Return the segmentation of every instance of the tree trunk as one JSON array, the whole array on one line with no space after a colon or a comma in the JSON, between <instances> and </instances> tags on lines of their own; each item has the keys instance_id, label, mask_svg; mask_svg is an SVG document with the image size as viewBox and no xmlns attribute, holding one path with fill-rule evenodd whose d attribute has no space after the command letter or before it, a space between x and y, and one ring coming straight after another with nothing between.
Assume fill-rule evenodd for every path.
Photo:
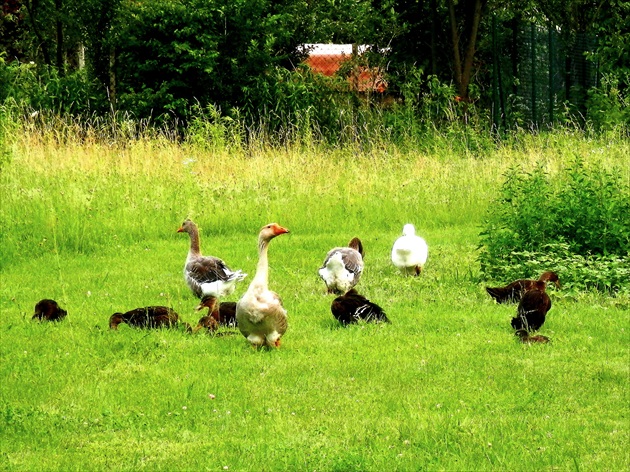
<instances>
[{"instance_id":1,"label":"tree trunk","mask_svg":"<svg viewBox=\"0 0 630 472\"><path fill-rule=\"evenodd\" d=\"M431 7L430 5L431 13L431 75L437 75L437 26L436 28L437 21L437 0L431 0Z\"/></svg>"},{"instance_id":2,"label":"tree trunk","mask_svg":"<svg viewBox=\"0 0 630 472\"><path fill-rule=\"evenodd\" d=\"M519 42L518 40L520 24L521 23L519 14L514 16L514 17L510 22L512 35L511 39L510 48L511 63L512 67L511 73L512 81L512 93L514 96L518 96L518 81L514 80L519 76L518 72L519 58L519 48L518 50Z\"/></svg>"},{"instance_id":3,"label":"tree trunk","mask_svg":"<svg viewBox=\"0 0 630 472\"><path fill-rule=\"evenodd\" d=\"M78 69L81 70L85 68L85 45L81 41L77 46L77 57Z\"/></svg>"},{"instance_id":4,"label":"tree trunk","mask_svg":"<svg viewBox=\"0 0 630 472\"><path fill-rule=\"evenodd\" d=\"M55 0L56 17L55 22L56 20L56 66L60 75L63 76L65 72L64 63L64 48L63 25L61 19L63 4L63 0Z\"/></svg>"},{"instance_id":5,"label":"tree trunk","mask_svg":"<svg viewBox=\"0 0 630 472\"><path fill-rule=\"evenodd\" d=\"M462 98L465 98L468 102L468 89L470 82L475 51L476 49L476 40L482 12L482 0L475 0L475 5L470 34L468 39L468 43L462 75L462 85L461 83Z\"/></svg>"},{"instance_id":6,"label":"tree trunk","mask_svg":"<svg viewBox=\"0 0 630 472\"><path fill-rule=\"evenodd\" d=\"M113 113L116 109L116 76L115 72L116 62L116 55L115 48L111 46L109 53L109 66L108 70L109 78L108 92L110 104L110 107Z\"/></svg>"},{"instance_id":7,"label":"tree trunk","mask_svg":"<svg viewBox=\"0 0 630 472\"><path fill-rule=\"evenodd\" d=\"M483 0L473 0L472 16L463 18L463 32L467 32L468 36L462 43L462 36L459 31L458 24L455 11L454 0L448 0L448 4L451 27L451 33L453 45L453 58L454 76L457 89L461 101L465 102L469 102L469 87L472 74L472 69L476 47L476 41L480 22L482 14ZM464 60L462 64L462 53L460 47L463 51L465 46Z\"/></svg>"},{"instance_id":8,"label":"tree trunk","mask_svg":"<svg viewBox=\"0 0 630 472\"><path fill-rule=\"evenodd\" d=\"M459 45L460 37L458 31L453 0L448 0L449 13L451 28L452 44L453 42L454 76L458 92L461 98L461 88L462 78L461 71L462 73Z\"/></svg>"},{"instance_id":9,"label":"tree trunk","mask_svg":"<svg viewBox=\"0 0 630 472\"><path fill-rule=\"evenodd\" d=\"M51 61L48 50L48 46L39 29L37 24L36 17L39 12L39 2L35 1L26 1L24 4L29 17L33 33L37 39L38 43L38 47L41 48L42 53L45 65L51 65ZM35 56L37 54L32 54Z\"/></svg>"}]
</instances>

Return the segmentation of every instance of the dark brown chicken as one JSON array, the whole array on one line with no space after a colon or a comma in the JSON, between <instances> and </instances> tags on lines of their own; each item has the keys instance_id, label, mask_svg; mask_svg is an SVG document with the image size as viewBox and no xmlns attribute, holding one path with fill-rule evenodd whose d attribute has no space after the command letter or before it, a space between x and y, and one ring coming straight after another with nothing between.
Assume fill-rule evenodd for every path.
<instances>
[{"instance_id":1,"label":"dark brown chicken","mask_svg":"<svg viewBox=\"0 0 630 472\"><path fill-rule=\"evenodd\" d=\"M530 335L527 330L523 329L518 329L515 334L519 337L521 342L526 344L537 343L548 343L551 341L548 337L541 335Z\"/></svg>"},{"instance_id":2,"label":"dark brown chicken","mask_svg":"<svg viewBox=\"0 0 630 472\"><path fill-rule=\"evenodd\" d=\"M210 331L216 331L219 326L232 327L230 328L236 327L236 302L223 302L218 305L218 309L215 308L216 304L214 300L209 300L203 299L197 309L202 309L204 306L209 308L208 314L200 319L197 325L192 332L196 332L204 328Z\"/></svg>"},{"instance_id":3,"label":"dark brown chicken","mask_svg":"<svg viewBox=\"0 0 630 472\"><path fill-rule=\"evenodd\" d=\"M523 295L519 303L517 310L517 316L511 320L512 327L516 330L525 330L529 333L539 330L545 322L546 315L551 307L551 300L546 291L546 282L542 281L536 281L534 287Z\"/></svg>"},{"instance_id":4,"label":"dark brown chicken","mask_svg":"<svg viewBox=\"0 0 630 472\"><path fill-rule=\"evenodd\" d=\"M358 322L359 320L381 322L390 322L382 308L376 304L371 302L366 298L358 293L355 289L351 289L345 294L334 299L331 305L331 311L333 315L338 321L344 325Z\"/></svg>"},{"instance_id":5,"label":"dark brown chicken","mask_svg":"<svg viewBox=\"0 0 630 472\"><path fill-rule=\"evenodd\" d=\"M116 329L120 323L126 323L131 326L143 328L159 328L164 327L168 328L175 327L179 324L179 315L171 308L163 306L149 306L134 309L124 313L114 313L110 318L109 324L111 329Z\"/></svg>"},{"instance_id":6,"label":"dark brown chicken","mask_svg":"<svg viewBox=\"0 0 630 472\"><path fill-rule=\"evenodd\" d=\"M49 299L42 299L35 305L34 314L31 319L37 319L41 321L57 321L61 320L67 316L67 311L61 308L55 300Z\"/></svg>"},{"instance_id":7,"label":"dark brown chicken","mask_svg":"<svg viewBox=\"0 0 630 472\"><path fill-rule=\"evenodd\" d=\"M558 274L548 271L543 273L537 281L524 279L515 281L504 287L486 287L487 293L499 303L512 302L519 302L524 293L533 288L538 281L546 282L554 282L557 288L560 288Z\"/></svg>"}]
</instances>

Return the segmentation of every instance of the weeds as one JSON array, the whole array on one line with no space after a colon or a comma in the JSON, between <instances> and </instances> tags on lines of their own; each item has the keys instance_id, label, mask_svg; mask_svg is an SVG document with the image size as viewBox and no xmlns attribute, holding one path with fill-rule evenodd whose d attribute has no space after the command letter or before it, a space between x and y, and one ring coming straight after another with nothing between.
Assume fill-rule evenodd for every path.
<instances>
[{"instance_id":1,"label":"weeds","mask_svg":"<svg viewBox=\"0 0 630 472\"><path fill-rule=\"evenodd\" d=\"M557 268L563 273L562 278L578 289L593 288L604 290L628 290L630 286L625 267L630 266L630 186L622 168L614 167L608 170L597 161L586 164L583 158L578 157L552 175L540 163L529 173L516 166L507 171L500 195L490 207L481 234L481 250L480 259L482 271L487 278L519 278L532 272L522 270L531 269L535 272Z\"/></svg>"}]
</instances>

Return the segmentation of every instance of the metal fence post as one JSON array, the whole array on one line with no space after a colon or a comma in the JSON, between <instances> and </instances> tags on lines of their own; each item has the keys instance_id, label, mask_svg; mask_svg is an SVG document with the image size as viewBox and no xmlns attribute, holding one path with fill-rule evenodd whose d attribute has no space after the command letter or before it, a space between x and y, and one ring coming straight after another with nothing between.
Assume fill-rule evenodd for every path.
<instances>
[{"instance_id":1,"label":"metal fence post","mask_svg":"<svg viewBox=\"0 0 630 472\"><path fill-rule=\"evenodd\" d=\"M551 126L553 126L554 120L554 96L553 63L554 54L553 41L553 29L551 24L549 22L548 27L548 44L549 78L548 76L549 83L548 104L549 122Z\"/></svg>"},{"instance_id":2,"label":"metal fence post","mask_svg":"<svg viewBox=\"0 0 630 472\"><path fill-rule=\"evenodd\" d=\"M493 59L492 90L492 106L493 128L494 131L498 131L500 126L499 109L499 92L498 76L499 72L498 57L496 41L496 15L492 15L492 53Z\"/></svg>"},{"instance_id":3,"label":"metal fence post","mask_svg":"<svg viewBox=\"0 0 630 472\"><path fill-rule=\"evenodd\" d=\"M538 127L537 107L536 100L536 50L535 43L536 39L535 34L535 24L531 22L530 30L531 52L531 79L532 83L531 98L532 122L534 126Z\"/></svg>"}]
</instances>

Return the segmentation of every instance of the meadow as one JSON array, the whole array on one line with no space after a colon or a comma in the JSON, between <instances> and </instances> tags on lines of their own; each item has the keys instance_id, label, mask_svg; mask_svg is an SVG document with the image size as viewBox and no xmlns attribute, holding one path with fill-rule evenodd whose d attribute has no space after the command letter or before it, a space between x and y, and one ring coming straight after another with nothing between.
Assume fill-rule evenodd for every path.
<instances>
[{"instance_id":1,"label":"meadow","mask_svg":"<svg viewBox=\"0 0 630 472\"><path fill-rule=\"evenodd\" d=\"M130 140L124 143L63 139L26 131L12 141L9 156L1 165L0 306L0 470L18 471L153 470L309 471L530 470L619 471L630 469L629 349L630 301L627 295L552 291L553 306L541 331L553 340L549 345L520 345L509 326L517 307L493 303L483 286L507 281L481 281L477 257L480 226L509 166L530 168L542 162L551 173L566 159L577 154L590 162L619 166L630 180L630 143L566 133L522 137L517 145L501 146L483 155L454 154L445 143L431 153L409 152L385 145L365 151L298 146L251 149L209 148L157 138ZM254 351L239 333L222 328L217 336L173 330L107 329L110 314L148 305L169 305L191 324L197 322L196 301L183 281L182 270L189 243L187 235L175 232L187 216L200 225L202 250L250 274L229 299L237 300L253 277L257 260L256 239L260 226L275 221L292 231L270 243L270 287L282 296L289 315L289 328L279 349ZM357 289L385 309L392 323L340 327L329 312L331 300L316 272L329 248L345 245L357 235L366 247L365 272ZM408 221L429 244L429 260L420 278L402 277L390 263L390 247ZM31 322L34 304L42 298L55 298L70 314L60 323Z\"/></svg>"}]
</instances>

